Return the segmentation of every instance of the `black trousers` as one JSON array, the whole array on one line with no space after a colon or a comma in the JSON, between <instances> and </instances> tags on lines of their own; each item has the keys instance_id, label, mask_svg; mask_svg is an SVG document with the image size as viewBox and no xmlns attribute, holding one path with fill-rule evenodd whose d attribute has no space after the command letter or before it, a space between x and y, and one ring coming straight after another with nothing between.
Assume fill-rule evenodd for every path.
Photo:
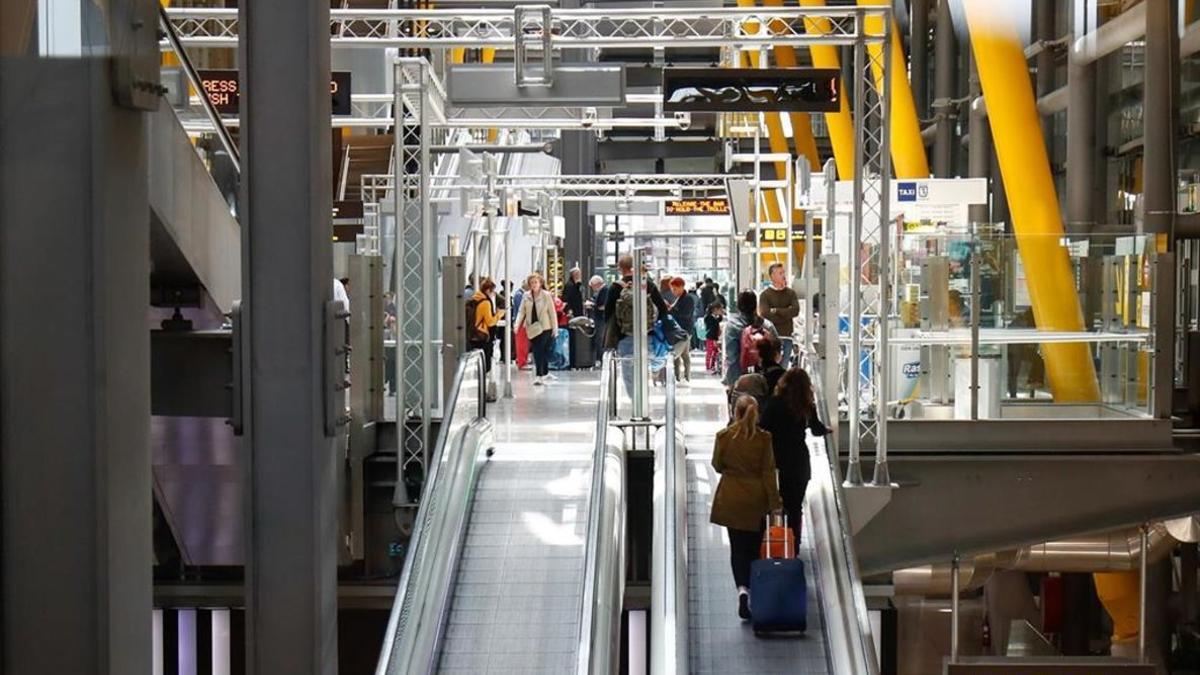
<instances>
[{"instance_id":1,"label":"black trousers","mask_svg":"<svg viewBox=\"0 0 1200 675\"><path fill-rule=\"evenodd\" d=\"M550 353L554 345L554 340L550 331L543 331L530 340L530 350L533 354L535 365L535 375L540 376L544 376L548 374Z\"/></svg>"},{"instance_id":2,"label":"black trousers","mask_svg":"<svg viewBox=\"0 0 1200 675\"><path fill-rule=\"evenodd\" d=\"M808 480L797 481L793 479L785 484L785 477L781 472L780 477L780 494L784 509L788 519L788 524L793 533L797 551L799 550L803 518L803 507Z\"/></svg>"},{"instance_id":3,"label":"black trousers","mask_svg":"<svg viewBox=\"0 0 1200 675\"><path fill-rule=\"evenodd\" d=\"M492 363L494 351L494 343L491 339L480 342L469 342L469 349L474 350L479 350L483 351L485 371L485 374L489 373L492 367Z\"/></svg>"},{"instance_id":4,"label":"black trousers","mask_svg":"<svg viewBox=\"0 0 1200 675\"><path fill-rule=\"evenodd\" d=\"M751 566L752 562L758 559L765 528L765 524L756 531L747 531L726 527L730 544L730 550L731 564L735 585L748 588L750 584Z\"/></svg>"}]
</instances>

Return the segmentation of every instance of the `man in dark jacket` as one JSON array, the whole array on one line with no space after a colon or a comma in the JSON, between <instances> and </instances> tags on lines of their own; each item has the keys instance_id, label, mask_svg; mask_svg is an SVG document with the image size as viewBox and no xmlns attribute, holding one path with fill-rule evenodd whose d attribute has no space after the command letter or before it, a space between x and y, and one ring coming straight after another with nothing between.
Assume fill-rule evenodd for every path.
<instances>
[{"instance_id":1,"label":"man in dark jacket","mask_svg":"<svg viewBox=\"0 0 1200 675\"><path fill-rule=\"evenodd\" d=\"M633 257L627 253L618 259L618 271L621 278L613 282L608 289L604 313L607 329L605 349L615 348L619 356L626 357L633 355L633 335L624 331L617 318L617 314L621 293L624 287L633 283ZM646 277L646 271L643 266L642 276L647 296L655 309L656 316L647 316L648 324L644 329L649 333L658 317L667 315L669 311L656 285ZM627 392L633 393L633 368L626 365L621 368Z\"/></svg>"},{"instance_id":2,"label":"man in dark jacket","mask_svg":"<svg viewBox=\"0 0 1200 675\"><path fill-rule=\"evenodd\" d=\"M692 295L688 294L685 289L686 285L682 277L673 277L670 283L674 296L670 309L670 315L675 319L676 323L692 337L695 332L695 301ZM691 366L690 361L691 337L673 348L675 373L677 381L690 383L690 374Z\"/></svg>"}]
</instances>

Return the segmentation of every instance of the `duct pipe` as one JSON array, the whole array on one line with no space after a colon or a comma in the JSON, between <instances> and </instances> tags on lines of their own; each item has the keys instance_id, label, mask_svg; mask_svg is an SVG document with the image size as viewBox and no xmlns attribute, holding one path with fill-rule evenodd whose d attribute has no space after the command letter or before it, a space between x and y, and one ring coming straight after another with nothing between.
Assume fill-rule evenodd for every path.
<instances>
[{"instance_id":1,"label":"duct pipe","mask_svg":"<svg viewBox=\"0 0 1200 675\"><path fill-rule=\"evenodd\" d=\"M982 97L977 96L980 91L979 77L974 64L974 59L970 57L969 75L970 91L974 97L968 113L968 176L974 178L981 177L988 178L991 174L991 140L986 118L986 112ZM976 223L989 221L988 204L968 205L969 220ZM998 178L991 183L994 185L999 182Z\"/></svg>"},{"instance_id":2,"label":"duct pipe","mask_svg":"<svg viewBox=\"0 0 1200 675\"><path fill-rule=\"evenodd\" d=\"M960 565L962 591L969 591L981 587L996 570L1031 572L1088 573L1137 571L1141 566L1142 536L1141 527L1131 527L1112 531L1051 541L1014 550L961 558ZM948 562L902 569L892 573L896 595L918 595L934 597L948 597L951 591L951 566ZM1167 558L1177 542L1162 522L1149 525L1146 535L1147 564L1153 564Z\"/></svg>"},{"instance_id":3,"label":"duct pipe","mask_svg":"<svg viewBox=\"0 0 1200 675\"><path fill-rule=\"evenodd\" d=\"M1092 31L1077 39L1072 45L1068 55L1069 61L1084 64L1091 63L1107 55L1120 49L1129 42L1140 39L1145 35L1147 23L1147 5L1172 4L1159 2L1144 2L1133 6Z\"/></svg>"},{"instance_id":4,"label":"duct pipe","mask_svg":"<svg viewBox=\"0 0 1200 675\"><path fill-rule=\"evenodd\" d=\"M935 39L934 100L932 106L935 116L935 136L933 153L934 175L941 178L951 177L953 173L953 106L952 102L957 76L957 41L953 28L950 6L950 0L938 0L937 15L935 27Z\"/></svg>"},{"instance_id":5,"label":"duct pipe","mask_svg":"<svg viewBox=\"0 0 1200 675\"><path fill-rule=\"evenodd\" d=\"M929 0L911 0L910 4L911 10L910 55L911 81L918 118L925 118L929 117L928 64Z\"/></svg>"},{"instance_id":6,"label":"duct pipe","mask_svg":"<svg viewBox=\"0 0 1200 675\"><path fill-rule=\"evenodd\" d=\"M1034 21L1037 37L1042 46L1037 52L1035 64L1036 68L1036 93L1038 97L1045 96L1054 90L1055 51L1047 46L1057 38L1055 27L1055 5L1057 0L1036 0Z\"/></svg>"}]
</instances>

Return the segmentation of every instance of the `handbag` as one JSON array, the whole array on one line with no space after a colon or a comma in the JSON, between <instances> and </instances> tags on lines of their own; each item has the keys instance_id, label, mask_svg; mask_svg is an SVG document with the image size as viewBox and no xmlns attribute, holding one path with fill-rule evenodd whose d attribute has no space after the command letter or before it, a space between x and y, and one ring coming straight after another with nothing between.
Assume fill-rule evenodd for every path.
<instances>
[{"instance_id":1,"label":"handbag","mask_svg":"<svg viewBox=\"0 0 1200 675\"><path fill-rule=\"evenodd\" d=\"M658 320L659 327L662 329L663 336L666 342L672 347L686 340L690 340L690 334L679 325L672 316L668 315Z\"/></svg>"}]
</instances>

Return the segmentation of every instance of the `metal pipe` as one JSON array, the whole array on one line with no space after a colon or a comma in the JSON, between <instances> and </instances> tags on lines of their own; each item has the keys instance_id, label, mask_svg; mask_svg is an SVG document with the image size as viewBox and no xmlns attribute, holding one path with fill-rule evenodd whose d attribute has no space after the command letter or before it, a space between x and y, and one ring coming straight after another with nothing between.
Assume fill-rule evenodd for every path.
<instances>
[{"instance_id":1,"label":"metal pipe","mask_svg":"<svg viewBox=\"0 0 1200 675\"><path fill-rule=\"evenodd\" d=\"M1036 0L1034 8L1035 13L1034 22L1038 40L1042 43L1043 47L1037 50L1036 61L1036 96L1043 96L1054 90L1055 53L1044 45L1055 40L1058 36L1055 30L1055 6L1058 0Z\"/></svg>"},{"instance_id":2,"label":"metal pipe","mask_svg":"<svg viewBox=\"0 0 1200 675\"><path fill-rule=\"evenodd\" d=\"M972 227L972 249L970 259L971 306L970 310L971 332L971 340L970 387L971 391L970 404L970 419L979 420L979 362L981 298L980 275L981 257L978 250L979 242L977 234L977 229L973 222Z\"/></svg>"},{"instance_id":3,"label":"metal pipe","mask_svg":"<svg viewBox=\"0 0 1200 675\"><path fill-rule=\"evenodd\" d=\"M887 458L888 450L888 426L891 371L889 360L889 342L892 292L891 286L891 245L893 224L889 216L890 198L884 197L879 200L879 237L878 322L876 356L874 367L877 371L876 414L876 443L873 485L891 485ZM888 167L891 163L891 145L893 137L891 120L895 111L892 104L895 83L891 73L896 64L892 49L885 49L883 55L882 118L881 123L879 191L879 195L890 195ZM888 21L885 25L885 35L891 40L895 22ZM921 147L922 159L925 151Z\"/></svg>"},{"instance_id":4,"label":"metal pipe","mask_svg":"<svg viewBox=\"0 0 1200 675\"><path fill-rule=\"evenodd\" d=\"M929 0L910 0L911 17L910 48L911 84L918 118L926 118L929 114L928 70L929 53L928 48L929 16Z\"/></svg>"},{"instance_id":5,"label":"metal pipe","mask_svg":"<svg viewBox=\"0 0 1200 675\"><path fill-rule=\"evenodd\" d=\"M1096 100L1095 64L1068 62L1068 93L1066 144L1067 159L1066 168L1066 193L1067 231L1073 233L1089 233L1096 225L1094 192L1096 117L1094 107Z\"/></svg>"},{"instance_id":6,"label":"metal pipe","mask_svg":"<svg viewBox=\"0 0 1200 675\"><path fill-rule=\"evenodd\" d=\"M1148 556L1142 555L1140 559L1139 574L1139 621L1138 644L1138 660L1142 663L1146 663L1146 639L1147 617L1147 582ZM1144 552L1148 546L1148 526L1144 523L1140 528L1140 536L1141 548Z\"/></svg>"},{"instance_id":7,"label":"metal pipe","mask_svg":"<svg viewBox=\"0 0 1200 675\"><path fill-rule=\"evenodd\" d=\"M959 605L960 583L960 558L956 551L952 559L951 578L951 632L950 663L957 663L959 652Z\"/></svg>"},{"instance_id":8,"label":"metal pipe","mask_svg":"<svg viewBox=\"0 0 1200 675\"><path fill-rule=\"evenodd\" d=\"M634 299L633 304L633 352L632 366L634 370L632 400L633 398L633 419L646 419L648 415L647 386L647 328L646 303L641 294L645 293L644 284L646 283L643 271L642 248L633 247L633 272L632 279Z\"/></svg>"},{"instance_id":9,"label":"metal pipe","mask_svg":"<svg viewBox=\"0 0 1200 675\"><path fill-rule=\"evenodd\" d=\"M934 100L932 106L935 113L934 167L933 172L936 177L951 177L953 173L953 124L952 103L957 75L957 39L954 32L950 7L950 0L938 0L937 19L935 26L935 41Z\"/></svg>"},{"instance_id":10,"label":"metal pipe","mask_svg":"<svg viewBox=\"0 0 1200 675\"><path fill-rule=\"evenodd\" d=\"M1135 5L1075 41L1068 53L1069 61L1086 64L1091 63L1107 55L1120 49L1129 42L1142 38L1146 33L1148 13L1147 6L1175 3L1149 2Z\"/></svg>"},{"instance_id":11,"label":"metal pipe","mask_svg":"<svg viewBox=\"0 0 1200 675\"><path fill-rule=\"evenodd\" d=\"M991 176L991 135L986 118L986 109L983 98L979 94L981 90L978 73L975 67L973 57L969 57L969 87L973 98L968 110L968 176L975 178L987 178ZM968 205L969 220L975 223L989 221L988 204ZM999 179L993 178L992 183L993 191Z\"/></svg>"},{"instance_id":12,"label":"metal pipe","mask_svg":"<svg viewBox=\"0 0 1200 675\"><path fill-rule=\"evenodd\" d=\"M1143 91L1144 131L1144 219L1146 232L1170 234L1173 228L1176 208L1176 150L1177 106L1179 87L1179 40L1176 28L1177 2L1148 2L1137 7L1146 7L1145 77Z\"/></svg>"}]
</instances>

